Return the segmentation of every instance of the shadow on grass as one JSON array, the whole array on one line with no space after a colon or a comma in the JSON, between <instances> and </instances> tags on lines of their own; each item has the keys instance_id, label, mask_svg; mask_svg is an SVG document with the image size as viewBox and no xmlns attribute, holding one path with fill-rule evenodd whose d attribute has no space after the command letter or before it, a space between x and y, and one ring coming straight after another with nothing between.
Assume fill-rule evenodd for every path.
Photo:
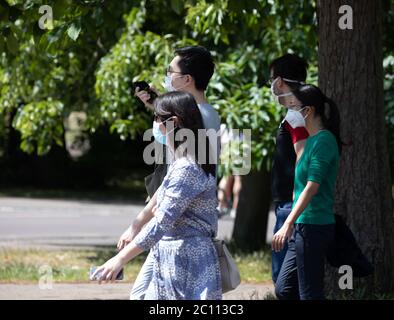
<instances>
[{"instance_id":1,"label":"shadow on grass","mask_svg":"<svg viewBox=\"0 0 394 320\"><path fill-rule=\"evenodd\" d=\"M78 189L80 190L60 189L46 189L30 188L26 187L22 188L4 188L0 187L0 197L10 197L25 198L42 199L65 200L70 200L90 202L101 203L131 203L144 204L146 197L145 189L141 188L135 189L111 188L106 189L88 190Z\"/></svg>"},{"instance_id":2,"label":"shadow on grass","mask_svg":"<svg viewBox=\"0 0 394 320\"><path fill-rule=\"evenodd\" d=\"M90 253L86 258L90 263L100 265L104 263L108 260L115 256L118 252L119 251L112 246L96 246L90 250ZM145 260L148 254L148 252L143 252L132 260L134 262L138 262L143 263Z\"/></svg>"}]
</instances>

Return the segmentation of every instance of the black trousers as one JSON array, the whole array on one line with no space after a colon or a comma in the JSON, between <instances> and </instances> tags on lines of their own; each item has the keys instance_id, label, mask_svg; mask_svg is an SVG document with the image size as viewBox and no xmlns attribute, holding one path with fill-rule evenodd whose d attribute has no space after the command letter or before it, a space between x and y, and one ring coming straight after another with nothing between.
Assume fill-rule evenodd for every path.
<instances>
[{"instance_id":1,"label":"black trousers","mask_svg":"<svg viewBox=\"0 0 394 320\"><path fill-rule=\"evenodd\" d=\"M324 263L327 250L334 240L335 228L335 224L323 225L301 224L296 224L293 235L288 244L288 250L285 257L275 285L275 292L279 300L320 300L325 299L324 292Z\"/></svg>"}]
</instances>

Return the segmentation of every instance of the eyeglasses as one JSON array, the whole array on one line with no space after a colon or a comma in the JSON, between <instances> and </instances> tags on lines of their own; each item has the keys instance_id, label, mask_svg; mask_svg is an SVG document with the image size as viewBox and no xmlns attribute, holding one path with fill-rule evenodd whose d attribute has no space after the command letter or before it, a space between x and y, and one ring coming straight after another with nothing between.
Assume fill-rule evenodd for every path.
<instances>
[{"instance_id":1,"label":"eyeglasses","mask_svg":"<svg viewBox=\"0 0 394 320\"><path fill-rule=\"evenodd\" d=\"M180 72L174 71L170 68L172 67L167 67L165 71L166 75L169 75L173 73L183 74L183 72Z\"/></svg>"}]
</instances>

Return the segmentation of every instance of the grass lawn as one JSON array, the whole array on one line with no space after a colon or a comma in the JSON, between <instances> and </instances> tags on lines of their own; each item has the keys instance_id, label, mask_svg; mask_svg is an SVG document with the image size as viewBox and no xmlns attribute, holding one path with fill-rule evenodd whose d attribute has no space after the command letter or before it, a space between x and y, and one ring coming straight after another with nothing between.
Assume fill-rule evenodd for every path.
<instances>
[{"instance_id":1,"label":"grass lawn","mask_svg":"<svg viewBox=\"0 0 394 320\"><path fill-rule=\"evenodd\" d=\"M109 248L88 249L57 250L48 249L28 249L0 248L0 283L33 283L38 282L43 275L39 268L48 269L41 266L50 266L52 270L53 282L89 282L88 273L91 266L96 265L100 265L117 252ZM243 283L258 283L270 281L271 260L270 251L265 250L251 254L233 254L240 271ZM134 281L145 259L146 255L141 255L127 264L124 270L124 280L130 282Z\"/></svg>"},{"instance_id":2,"label":"grass lawn","mask_svg":"<svg viewBox=\"0 0 394 320\"><path fill-rule=\"evenodd\" d=\"M16 249L0 248L0 282L17 283L33 283L38 281L44 274L39 270L45 266L50 266L52 270L52 274L54 282L89 282L89 270L92 265L100 265L117 253L115 250L103 248L99 248L95 250L79 249L64 250L26 249ZM133 281L142 265L146 256L141 255L127 265L124 271L124 279L128 281Z\"/></svg>"},{"instance_id":3,"label":"grass lawn","mask_svg":"<svg viewBox=\"0 0 394 320\"><path fill-rule=\"evenodd\" d=\"M271 281L271 251L268 247L266 249L256 252L250 254L246 254L238 253L234 254L234 258L240 271L241 277L243 283L260 283L267 282Z\"/></svg>"}]
</instances>

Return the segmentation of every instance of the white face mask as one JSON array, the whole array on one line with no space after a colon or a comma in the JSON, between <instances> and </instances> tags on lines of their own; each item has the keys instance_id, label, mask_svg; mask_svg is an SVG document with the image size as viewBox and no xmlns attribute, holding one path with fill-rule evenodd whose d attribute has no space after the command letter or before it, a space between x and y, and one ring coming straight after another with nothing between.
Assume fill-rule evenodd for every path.
<instances>
[{"instance_id":1,"label":"white face mask","mask_svg":"<svg viewBox=\"0 0 394 320\"><path fill-rule=\"evenodd\" d=\"M280 97L284 97L289 96L293 94L292 92L289 92L281 94L276 94L275 91L275 87L274 87L276 82L278 81L279 77L275 79L271 85L271 93L275 102L278 103L280 103L279 100Z\"/></svg>"},{"instance_id":2,"label":"white face mask","mask_svg":"<svg viewBox=\"0 0 394 320\"><path fill-rule=\"evenodd\" d=\"M185 86L182 87L177 89L174 87L173 87L172 83L173 79L171 75L166 75L165 78L164 86L167 92L179 91L181 89L185 87ZM183 76L184 75L178 77L178 78Z\"/></svg>"},{"instance_id":3,"label":"white face mask","mask_svg":"<svg viewBox=\"0 0 394 320\"><path fill-rule=\"evenodd\" d=\"M165 77L165 81L164 86L167 92L169 92L176 91L176 90L172 85L172 77L170 75L166 75Z\"/></svg>"},{"instance_id":4,"label":"white face mask","mask_svg":"<svg viewBox=\"0 0 394 320\"><path fill-rule=\"evenodd\" d=\"M306 108L305 107L297 111L296 110L288 109L288 111L286 115L284 120L288 122L289 124L293 129L299 127L305 127L305 120L307 116L305 118L301 113L301 111Z\"/></svg>"}]
</instances>

